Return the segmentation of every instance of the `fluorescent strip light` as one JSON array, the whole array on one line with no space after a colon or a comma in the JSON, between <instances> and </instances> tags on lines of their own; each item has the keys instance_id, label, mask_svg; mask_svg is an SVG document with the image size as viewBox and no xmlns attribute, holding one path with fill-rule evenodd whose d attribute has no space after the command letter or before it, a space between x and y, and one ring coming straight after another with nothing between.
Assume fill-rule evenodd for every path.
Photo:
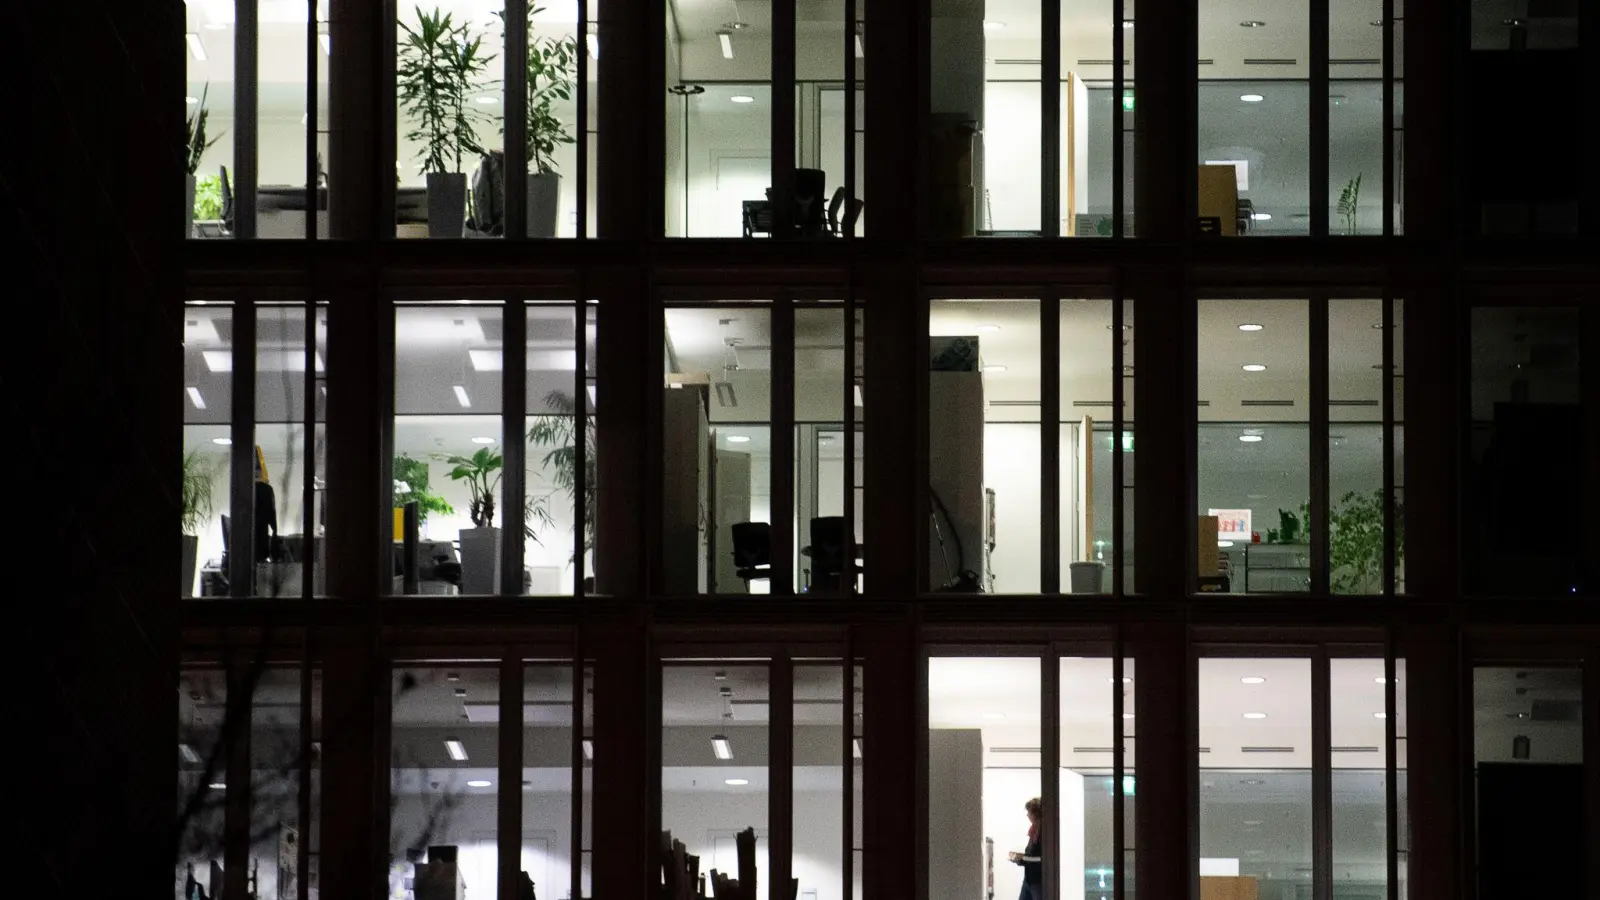
<instances>
[{"instance_id":1,"label":"fluorescent strip light","mask_svg":"<svg viewBox=\"0 0 1600 900\"><path fill-rule=\"evenodd\" d=\"M194 747L186 743L179 743L179 749L180 755L184 762L192 764L197 764L201 762L201 759Z\"/></svg>"},{"instance_id":2,"label":"fluorescent strip light","mask_svg":"<svg viewBox=\"0 0 1600 900\"><path fill-rule=\"evenodd\" d=\"M303 372L305 367L304 353L302 349L283 350L261 349L256 352L256 369L261 372ZM202 351L202 358L210 372L232 372L232 351L224 349ZM315 370L319 372L324 371L324 362L319 352L313 354Z\"/></svg>"},{"instance_id":3,"label":"fluorescent strip light","mask_svg":"<svg viewBox=\"0 0 1600 900\"><path fill-rule=\"evenodd\" d=\"M733 59L734 55L733 48L731 41L731 33L726 31L719 31L718 36L723 58L728 59Z\"/></svg>"},{"instance_id":4,"label":"fluorescent strip light","mask_svg":"<svg viewBox=\"0 0 1600 900\"><path fill-rule=\"evenodd\" d=\"M470 780L466 782L466 786L473 788L485 788L490 787L492 783L489 780Z\"/></svg>"},{"instance_id":5,"label":"fluorescent strip light","mask_svg":"<svg viewBox=\"0 0 1600 900\"><path fill-rule=\"evenodd\" d=\"M596 406L596 387L593 383L586 386L586 390L588 398L590 411L594 410Z\"/></svg>"},{"instance_id":6,"label":"fluorescent strip light","mask_svg":"<svg viewBox=\"0 0 1600 900\"><path fill-rule=\"evenodd\" d=\"M731 760L733 756L731 744L726 736L719 734L713 736L711 740L714 753L716 757L721 760Z\"/></svg>"},{"instance_id":7,"label":"fluorescent strip light","mask_svg":"<svg viewBox=\"0 0 1600 900\"><path fill-rule=\"evenodd\" d=\"M599 55L599 42L597 34L590 33L586 35L586 47L591 58L598 59Z\"/></svg>"},{"instance_id":8,"label":"fluorescent strip light","mask_svg":"<svg viewBox=\"0 0 1600 900\"><path fill-rule=\"evenodd\" d=\"M200 410L206 409L206 403L198 388L194 386L190 386L185 389L188 396L195 409Z\"/></svg>"},{"instance_id":9,"label":"fluorescent strip light","mask_svg":"<svg viewBox=\"0 0 1600 900\"><path fill-rule=\"evenodd\" d=\"M856 58L864 58L864 46L862 37L859 33L854 36L855 52Z\"/></svg>"},{"instance_id":10,"label":"fluorescent strip light","mask_svg":"<svg viewBox=\"0 0 1600 900\"><path fill-rule=\"evenodd\" d=\"M468 756L463 744L458 739L448 739L444 742L448 753L453 761L461 762L467 760Z\"/></svg>"},{"instance_id":11,"label":"fluorescent strip light","mask_svg":"<svg viewBox=\"0 0 1600 900\"><path fill-rule=\"evenodd\" d=\"M464 385L453 385L453 390L460 406L464 408L468 408L472 405Z\"/></svg>"},{"instance_id":12,"label":"fluorescent strip light","mask_svg":"<svg viewBox=\"0 0 1600 900\"><path fill-rule=\"evenodd\" d=\"M223 782L211 782L208 787L212 790L222 791L226 790L226 784Z\"/></svg>"},{"instance_id":13,"label":"fluorescent strip light","mask_svg":"<svg viewBox=\"0 0 1600 900\"><path fill-rule=\"evenodd\" d=\"M853 758L859 759L863 757L862 742L861 737L855 737L852 741Z\"/></svg>"},{"instance_id":14,"label":"fluorescent strip light","mask_svg":"<svg viewBox=\"0 0 1600 900\"><path fill-rule=\"evenodd\" d=\"M206 52L200 34L191 32L186 34L186 40L189 50L196 61L206 61L208 57Z\"/></svg>"},{"instance_id":15,"label":"fluorescent strip light","mask_svg":"<svg viewBox=\"0 0 1600 900\"><path fill-rule=\"evenodd\" d=\"M324 55L331 57L331 36L327 33L320 33L318 36L319 44Z\"/></svg>"},{"instance_id":16,"label":"fluorescent strip light","mask_svg":"<svg viewBox=\"0 0 1600 900\"><path fill-rule=\"evenodd\" d=\"M858 384L854 386L854 402L856 407L864 407L862 386Z\"/></svg>"},{"instance_id":17,"label":"fluorescent strip light","mask_svg":"<svg viewBox=\"0 0 1600 900\"><path fill-rule=\"evenodd\" d=\"M582 742L583 757L587 760L592 760L594 751L592 739L585 738Z\"/></svg>"}]
</instances>

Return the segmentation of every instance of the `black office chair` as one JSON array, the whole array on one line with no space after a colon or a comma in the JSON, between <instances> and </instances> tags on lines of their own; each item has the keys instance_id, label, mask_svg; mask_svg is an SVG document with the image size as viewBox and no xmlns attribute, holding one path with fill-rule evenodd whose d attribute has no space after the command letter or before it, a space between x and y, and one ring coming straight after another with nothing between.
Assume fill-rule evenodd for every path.
<instances>
[{"instance_id":1,"label":"black office chair","mask_svg":"<svg viewBox=\"0 0 1600 900\"><path fill-rule=\"evenodd\" d=\"M845 188L841 185L835 189L828 206L827 213L827 224L829 232L837 237L841 234L840 219L840 211L845 199Z\"/></svg>"},{"instance_id":2,"label":"black office chair","mask_svg":"<svg viewBox=\"0 0 1600 900\"><path fill-rule=\"evenodd\" d=\"M737 576L746 582L747 591L750 582L754 580L769 580L771 576L771 525L764 522L744 522L731 525L732 549Z\"/></svg>"},{"instance_id":3,"label":"black office chair","mask_svg":"<svg viewBox=\"0 0 1600 900\"><path fill-rule=\"evenodd\" d=\"M771 238L774 227L774 212L770 201L766 200L758 201L742 201L743 237L751 238L761 233Z\"/></svg>"},{"instance_id":4,"label":"black office chair","mask_svg":"<svg viewBox=\"0 0 1600 900\"><path fill-rule=\"evenodd\" d=\"M841 223L841 234L853 232L857 222L864 209L864 202L858 198L851 198L848 202L844 217Z\"/></svg>"},{"instance_id":5,"label":"black office chair","mask_svg":"<svg viewBox=\"0 0 1600 900\"><path fill-rule=\"evenodd\" d=\"M836 517L814 517L810 523L811 582L808 586L808 593L816 590L837 591L845 569L846 537L844 518Z\"/></svg>"},{"instance_id":6,"label":"black office chair","mask_svg":"<svg viewBox=\"0 0 1600 900\"><path fill-rule=\"evenodd\" d=\"M821 237L827 234L824 203L825 191L825 172L819 169L796 168L793 175L792 217L795 230L800 237Z\"/></svg>"}]
</instances>

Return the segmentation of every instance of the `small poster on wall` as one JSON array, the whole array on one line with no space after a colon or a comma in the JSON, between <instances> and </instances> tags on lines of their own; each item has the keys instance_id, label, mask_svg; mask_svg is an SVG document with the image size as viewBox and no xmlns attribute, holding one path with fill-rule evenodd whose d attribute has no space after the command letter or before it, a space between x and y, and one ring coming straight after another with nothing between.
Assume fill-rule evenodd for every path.
<instances>
[{"instance_id":1,"label":"small poster on wall","mask_svg":"<svg viewBox=\"0 0 1600 900\"><path fill-rule=\"evenodd\" d=\"M1218 519L1218 531L1217 536L1219 543L1225 541L1243 542L1247 543L1251 541L1252 513L1251 509L1208 509L1207 514Z\"/></svg>"}]
</instances>

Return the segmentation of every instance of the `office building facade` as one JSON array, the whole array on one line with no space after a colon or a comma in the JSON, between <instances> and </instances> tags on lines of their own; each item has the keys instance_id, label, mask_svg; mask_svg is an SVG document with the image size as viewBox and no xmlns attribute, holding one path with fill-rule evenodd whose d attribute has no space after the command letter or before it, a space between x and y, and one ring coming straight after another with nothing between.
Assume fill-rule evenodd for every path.
<instances>
[{"instance_id":1,"label":"office building facade","mask_svg":"<svg viewBox=\"0 0 1600 900\"><path fill-rule=\"evenodd\" d=\"M448 2L431 9L340 0L224 0L98 11L81 30L82 67L36 47L59 97L36 126L64 175L15 191L41 267L53 368L20 413L113 474L98 483L42 450L49 483L64 484L74 591L29 638L52 680L40 697L61 824L45 870L62 893L111 877L139 895L321 898L540 896L611 900L713 892L694 877L715 868L770 900L1191 897L1443 898L1600 892L1600 615L1597 610L1600 402L1593 138L1548 85L1594 83L1594 17L1562 3L1493 11L1435 0L1254 6L1109 2Z\"/></svg>"}]
</instances>

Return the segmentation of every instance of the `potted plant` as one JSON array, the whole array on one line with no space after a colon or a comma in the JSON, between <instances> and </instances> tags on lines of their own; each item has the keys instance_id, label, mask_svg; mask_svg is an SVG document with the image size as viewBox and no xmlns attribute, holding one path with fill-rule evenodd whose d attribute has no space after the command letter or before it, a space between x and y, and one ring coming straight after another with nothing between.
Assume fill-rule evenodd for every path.
<instances>
[{"instance_id":1,"label":"potted plant","mask_svg":"<svg viewBox=\"0 0 1600 900\"><path fill-rule=\"evenodd\" d=\"M548 36L529 40L526 71L526 90L527 236L538 238L555 237L558 216L560 176L553 157L560 146L574 144L574 138L554 111L555 102L570 102L576 86L577 44L573 36L555 37ZM542 12L542 8L529 4L529 35L533 33L533 17Z\"/></svg>"},{"instance_id":2,"label":"potted plant","mask_svg":"<svg viewBox=\"0 0 1600 900\"><path fill-rule=\"evenodd\" d=\"M1357 233L1358 206L1362 177L1358 172L1342 189L1337 204L1337 210L1343 221L1346 235L1353 235Z\"/></svg>"},{"instance_id":3,"label":"potted plant","mask_svg":"<svg viewBox=\"0 0 1600 900\"><path fill-rule=\"evenodd\" d=\"M486 595L495 593L498 584L500 529L493 526L495 507L495 491L500 481L504 457L496 450L485 446L469 456L451 455L441 458L452 467L448 475L452 480L466 482L470 495L469 514L474 527L460 531L462 575L462 594Z\"/></svg>"},{"instance_id":4,"label":"potted plant","mask_svg":"<svg viewBox=\"0 0 1600 900\"><path fill-rule=\"evenodd\" d=\"M417 502L419 523L425 523L431 513L454 514L454 509L443 497L431 491L428 463L403 454L393 459L394 503L397 510L404 503Z\"/></svg>"},{"instance_id":5,"label":"potted plant","mask_svg":"<svg viewBox=\"0 0 1600 900\"><path fill-rule=\"evenodd\" d=\"M397 79L401 105L413 125L405 138L421 145L419 159L426 179L430 237L461 237L465 226L467 189L462 159L484 153L473 126L484 117L470 106L468 97L494 57L483 54L481 38L471 36L469 28L436 9L430 14L417 7L417 26L399 22L402 35L397 54Z\"/></svg>"},{"instance_id":6,"label":"potted plant","mask_svg":"<svg viewBox=\"0 0 1600 900\"><path fill-rule=\"evenodd\" d=\"M207 108L208 84L203 90L195 110L187 116L184 155L186 173L185 196L185 211L186 218L185 237L192 236L195 209L196 175L203 153L220 139L220 135L207 139Z\"/></svg>"},{"instance_id":7,"label":"potted plant","mask_svg":"<svg viewBox=\"0 0 1600 900\"><path fill-rule=\"evenodd\" d=\"M544 450L540 465L552 473L551 477L558 488L566 493L575 519L577 506L577 405L572 396L560 391L551 391L544 398L545 405L553 410L553 414L535 416L527 434L529 444ZM584 468L584 497L583 550L592 550L594 539L594 518L598 497L596 489L596 432L594 416L590 413L584 416L585 452L582 463ZM549 506L550 496L534 497L530 494L526 504L525 537L539 543L533 527L535 522L547 527L555 523Z\"/></svg>"},{"instance_id":8,"label":"potted plant","mask_svg":"<svg viewBox=\"0 0 1600 900\"><path fill-rule=\"evenodd\" d=\"M1383 516L1385 492L1379 489L1369 493L1347 492L1340 500L1340 505L1330 514L1329 549L1330 587L1335 594L1382 594L1384 543ZM1402 505L1397 499L1394 503L1393 526L1395 530L1396 566L1398 570L1404 554L1404 511Z\"/></svg>"},{"instance_id":9,"label":"potted plant","mask_svg":"<svg viewBox=\"0 0 1600 900\"><path fill-rule=\"evenodd\" d=\"M197 450L190 450L182 458L182 476L180 496L180 510L182 534L182 597L193 597L198 551L198 532L214 511L214 488L217 471L216 463Z\"/></svg>"}]
</instances>

